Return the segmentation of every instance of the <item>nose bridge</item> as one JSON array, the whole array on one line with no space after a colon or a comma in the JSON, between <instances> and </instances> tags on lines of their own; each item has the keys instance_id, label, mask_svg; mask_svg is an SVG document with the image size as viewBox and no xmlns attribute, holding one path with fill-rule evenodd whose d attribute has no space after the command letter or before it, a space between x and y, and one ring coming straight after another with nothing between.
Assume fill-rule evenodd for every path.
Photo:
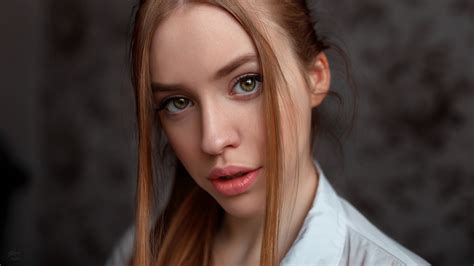
<instances>
[{"instance_id":1,"label":"nose bridge","mask_svg":"<svg viewBox=\"0 0 474 266\"><path fill-rule=\"evenodd\" d=\"M204 152L211 155L217 155L223 153L226 148L238 146L240 141L238 132L236 131L235 122L231 114L231 110L227 110L223 105L211 100L202 105L201 109L202 137L201 147Z\"/></svg>"}]
</instances>

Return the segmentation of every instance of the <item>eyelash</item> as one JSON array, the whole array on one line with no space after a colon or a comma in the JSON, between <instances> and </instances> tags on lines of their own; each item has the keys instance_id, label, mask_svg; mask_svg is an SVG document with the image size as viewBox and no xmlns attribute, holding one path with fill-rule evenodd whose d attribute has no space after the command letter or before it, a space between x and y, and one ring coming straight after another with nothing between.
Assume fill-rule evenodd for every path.
<instances>
[{"instance_id":1,"label":"eyelash","mask_svg":"<svg viewBox=\"0 0 474 266\"><path fill-rule=\"evenodd\" d=\"M241 95L252 95L259 91L261 88L262 84L261 84L263 80L261 75L259 74L245 74L236 78L232 83L232 89L233 89L241 82L246 81L246 79L251 78L252 78L257 82L255 90L249 93L244 93ZM235 92L234 94L231 95L235 95Z\"/></svg>"},{"instance_id":2,"label":"eyelash","mask_svg":"<svg viewBox=\"0 0 474 266\"><path fill-rule=\"evenodd\" d=\"M193 104L190 100L183 96L171 96L166 98L161 101L156 109L159 112L165 110L170 114L173 115L180 113L190 106L194 105ZM245 74L238 77L233 80L231 90L233 91L236 86L240 83L246 81L246 79L253 78L256 83L255 88L252 92L246 93L241 93L242 96L245 97L256 95L261 89L263 79L261 75L259 74ZM180 98L188 100L188 104L182 110L175 112L171 112L166 110L168 105L170 105L173 100L178 99L182 99ZM239 95L240 93L235 93L231 93L231 95Z\"/></svg>"}]
</instances>

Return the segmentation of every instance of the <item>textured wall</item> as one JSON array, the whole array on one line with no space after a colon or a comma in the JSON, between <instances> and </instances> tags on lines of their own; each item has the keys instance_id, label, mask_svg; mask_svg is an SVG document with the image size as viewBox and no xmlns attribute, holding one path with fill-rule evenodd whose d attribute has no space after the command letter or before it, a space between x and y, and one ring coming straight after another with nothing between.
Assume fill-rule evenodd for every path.
<instances>
[{"instance_id":1,"label":"textured wall","mask_svg":"<svg viewBox=\"0 0 474 266\"><path fill-rule=\"evenodd\" d=\"M472 51L474 47L474 2L470 0L405 0L401 1L377 0L319 0L316 6L324 27L330 31L330 36L343 39L353 64L353 73L358 85L359 103L354 132L344 145L344 157L338 159L329 148L321 148L318 153L329 177L341 192L385 232L433 263L471 265L474 261L472 253L474 249L473 213L474 167L472 163L474 140L474 83ZM11 155L29 174L29 182L16 192L9 209L4 249L0 265L101 265L115 243L132 219L134 181L133 104L126 63L127 35L132 6L131 1L48 0L13 2L0 12L27 18L30 24L6 24L14 36L6 50L24 57L9 59L15 62L24 62L14 69L3 60L1 68L13 73L24 72L23 80L8 75L1 96L2 112L1 133L6 136ZM6 93L4 89L26 82L28 91L12 90ZM25 57L26 50L37 58L32 65ZM23 99L26 93L29 100L15 103L11 99ZM34 40L14 37L18 36L34 36ZM27 121L26 127L17 121Z\"/></svg>"},{"instance_id":2,"label":"textured wall","mask_svg":"<svg viewBox=\"0 0 474 266\"><path fill-rule=\"evenodd\" d=\"M474 1L469 0L435 1L418 1L341 0L337 1L320 1L322 13L337 14L331 18L340 28L339 34L349 47L360 99L356 126L346 148L344 177L333 176L349 199L386 232L433 263L451 265L470 264L474 263L474 169L473 160L474 150Z\"/></svg>"},{"instance_id":3,"label":"textured wall","mask_svg":"<svg viewBox=\"0 0 474 266\"><path fill-rule=\"evenodd\" d=\"M132 217L134 182L133 114L134 110L132 96L126 63L127 59L128 26L132 8L132 1L77 1L50 0L46 1L24 1L0 12L16 14L17 18L28 17L33 13L38 13L34 26L15 33L24 36L40 31L41 35L33 42L16 41L19 45L9 50L21 55L31 46L40 47L35 74L39 76L36 85L25 95L35 94L34 126L36 150L33 157L39 164L26 164L31 175L29 184L17 192L16 200L10 210L6 234L7 242L0 265L101 265L124 229L130 224ZM8 141L11 147L23 142L20 134L17 139L11 137ZM19 121L29 117L20 114L12 120ZM20 101L16 108L29 107ZM21 99L24 92L18 92L16 96ZM21 128L11 130L22 132ZM12 23L4 25L16 26Z\"/></svg>"}]
</instances>

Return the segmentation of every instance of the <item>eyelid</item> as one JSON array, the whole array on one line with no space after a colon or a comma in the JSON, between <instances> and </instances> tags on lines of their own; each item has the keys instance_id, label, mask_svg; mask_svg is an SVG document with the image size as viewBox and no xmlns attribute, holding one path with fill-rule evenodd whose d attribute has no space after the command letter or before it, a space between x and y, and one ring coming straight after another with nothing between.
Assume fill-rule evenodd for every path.
<instances>
[{"instance_id":1,"label":"eyelid","mask_svg":"<svg viewBox=\"0 0 474 266\"><path fill-rule=\"evenodd\" d=\"M164 98L160 101L159 102L158 106L155 107L155 110L159 112L164 110L167 111L166 108L166 107L170 102L172 100L176 98L184 98L188 100L190 104L189 106L193 106L194 104L189 98L183 95L171 95ZM171 115L180 113L185 110L187 109L183 109L182 111L173 113L169 112L166 112Z\"/></svg>"},{"instance_id":2,"label":"eyelid","mask_svg":"<svg viewBox=\"0 0 474 266\"><path fill-rule=\"evenodd\" d=\"M164 111L166 111L167 114L172 115L176 115L184 111L189 107L194 105L193 101L188 97L184 95L169 95L160 100L157 106L155 104L154 108L157 112ZM165 109L168 104L170 104L171 99L172 100L176 98L184 98L188 100L190 104L187 108L179 112L169 112ZM239 95L238 93L233 93L232 91L237 84L246 78L250 77L254 78L258 82L262 83L263 82L263 78L261 74L259 73L254 73L250 72L252 73L246 73L239 76L235 78L231 81L231 95ZM245 94L240 95L245 97L246 96L252 96L258 93L261 89L261 83L259 87L253 92Z\"/></svg>"},{"instance_id":3,"label":"eyelid","mask_svg":"<svg viewBox=\"0 0 474 266\"><path fill-rule=\"evenodd\" d=\"M238 83L239 82L248 77L259 77L260 80L256 80L261 83L263 82L263 78L261 74L259 73L245 73L247 74L243 74L235 78L231 81L231 91ZM250 93L247 95L252 95L255 93ZM235 93L232 93L230 94L235 95Z\"/></svg>"},{"instance_id":4,"label":"eyelid","mask_svg":"<svg viewBox=\"0 0 474 266\"><path fill-rule=\"evenodd\" d=\"M160 100L156 106L155 105L155 109L158 111L161 111L165 109L166 104L173 98L177 97L181 97L177 95L170 95L172 96L167 96Z\"/></svg>"}]
</instances>

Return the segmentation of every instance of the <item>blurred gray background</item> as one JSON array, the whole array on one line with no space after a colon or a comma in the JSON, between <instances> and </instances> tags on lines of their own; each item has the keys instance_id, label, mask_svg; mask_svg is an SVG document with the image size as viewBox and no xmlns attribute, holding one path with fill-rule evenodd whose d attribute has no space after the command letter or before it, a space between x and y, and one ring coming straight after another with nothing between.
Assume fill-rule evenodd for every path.
<instances>
[{"instance_id":1,"label":"blurred gray background","mask_svg":"<svg viewBox=\"0 0 474 266\"><path fill-rule=\"evenodd\" d=\"M0 265L102 265L123 232L132 223L135 182L134 110L127 63L128 32L134 1L17 0L3 2L0 11L2 34L0 38L0 72L2 83L0 93L0 162L1 168ZM316 0L315 4L324 29L346 49L353 64L353 74L358 86L359 102L353 133L344 144L344 156L334 156L334 150L322 147L318 152L323 168L336 188L383 231L434 264L455 265L472 265L474 261L474 14L474 0L357 0Z\"/></svg>"}]
</instances>

